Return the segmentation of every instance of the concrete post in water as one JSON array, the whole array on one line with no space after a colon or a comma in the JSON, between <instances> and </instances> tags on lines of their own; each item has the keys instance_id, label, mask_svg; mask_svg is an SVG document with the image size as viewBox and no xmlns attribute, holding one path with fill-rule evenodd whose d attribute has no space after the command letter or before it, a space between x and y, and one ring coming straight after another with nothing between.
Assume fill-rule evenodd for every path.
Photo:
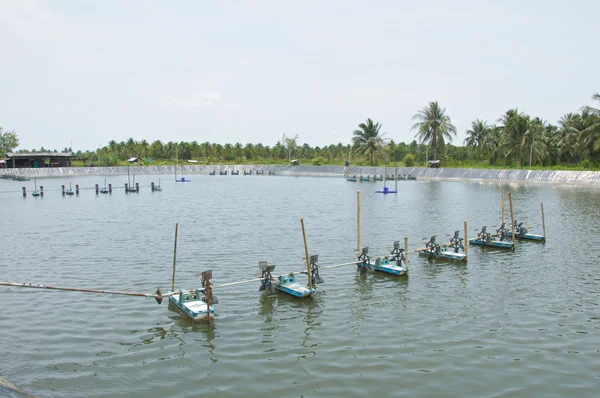
<instances>
[{"instance_id":1,"label":"concrete post in water","mask_svg":"<svg viewBox=\"0 0 600 398\"><path fill-rule=\"evenodd\" d=\"M151 182L151 191L154 192L155 191L155 187L154 182Z\"/></svg>"},{"instance_id":2,"label":"concrete post in water","mask_svg":"<svg viewBox=\"0 0 600 398\"><path fill-rule=\"evenodd\" d=\"M515 239L514 222L513 208L512 201L512 196L511 192L508 192L509 203L510 207L511 227L511 233L512 237L513 249L514 250Z\"/></svg>"},{"instance_id":3,"label":"concrete post in water","mask_svg":"<svg viewBox=\"0 0 600 398\"><path fill-rule=\"evenodd\" d=\"M128 187L128 183L125 183L125 193L127 194L129 191Z\"/></svg>"},{"instance_id":4,"label":"concrete post in water","mask_svg":"<svg viewBox=\"0 0 600 398\"><path fill-rule=\"evenodd\" d=\"M357 251L360 251L360 190L357 190Z\"/></svg>"},{"instance_id":5,"label":"concrete post in water","mask_svg":"<svg viewBox=\"0 0 600 398\"><path fill-rule=\"evenodd\" d=\"M467 223L468 222L464 221L464 251L466 256L468 253L468 246L469 242L467 236Z\"/></svg>"},{"instance_id":6,"label":"concrete post in water","mask_svg":"<svg viewBox=\"0 0 600 398\"><path fill-rule=\"evenodd\" d=\"M137 193L139 193L139 183L136 182L135 185L136 189L135 187Z\"/></svg>"},{"instance_id":7,"label":"concrete post in water","mask_svg":"<svg viewBox=\"0 0 600 398\"><path fill-rule=\"evenodd\" d=\"M80 185L76 184L76 195L79 195L79 186Z\"/></svg>"},{"instance_id":8,"label":"concrete post in water","mask_svg":"<svg viewBox=\"0 0 600 398\"><path fill-rule=\"evenodd\" d=\"M65 194L65 185L61 185L62 193L63 197Z\"/></svg>"},{"instance_id":9,"label":"concrete post in water","mask_svg":"<svg viewBox=\"0 0 600 398\"><path fill-rule=\"evenodd\" d=\"M176 266L176 255L177 249L178 229L178 223L176 223L175 236L174 250L173 269L172 283L172 287L171 291L174 291L175 284Z\"/></svg>"},{"instance_id":10,"label":"concrete post in water","mask_svg":"<svg viewBox=\"0 0 600 398\"><path fill-rule=\"evenodd\" d=\"M112 193L112 184L108 184L109 193Z\"/></svg>"},{"instance_id":11,"label":"concrete post in water","mask_svg":"<svg viewBox=\"0 0 600 398\"><path fill-rule=\"evenodd\" d=\"M404 237L405 249L405 262L406 270L408 271L409 266L408 251L408 237L406 236Z\"/></svg>"},{"instance_id":12,"label":"concrete post in water","mask_svg":"<svg viewBox=\"0 0 600 398\"><path fill-rule=\"evenodd\" d=\"M26 187L22 187L22 191L23 197L26 197Z\"/></svg>"},{"instance_id":13,"label":"concrete post in water","mask_svg":"<svg viewBox=\"0 0 600 398\"><path fill-rule=\"evenodd\" d=\"M44 194L44 190L43 192L44 187L42 186L40 186L40 195L43 196Z\"/></svg>"},{"instance_id":14,"label":"concrete post in water","mask_svg":"<svg viewBox=\"0 0 600 398\"><path fill-rule=\"evenodd\" d=\"M546 236L545 224L544 211L544 207L542 202L541 205L542 220L543 234L545 238Z\"/></svg>"},{"instance_id":15,"label":"concrete post in water","mask_svg":"<svg viewBox=\"0 0 600 398\"><path fill-rule=\"evenodd\" d=\"M98 196L99 192L99 185L97 184L95 184L95 192Z\"/></svg>"},{"instance_id":16,"label":"concrete post in water","mask_svg":"<svg viewBox=\"0 0 600 398\"><path fill-rule=\"evenodd\" d=\"M306 234L305 235L304 220L302 216L300 219L301 224L304 243L305 252L307 269L308 283L310 294L308 294L312 296L312 277L311 273L309 256L307 247Z\"/></svg>"}]
</instances>

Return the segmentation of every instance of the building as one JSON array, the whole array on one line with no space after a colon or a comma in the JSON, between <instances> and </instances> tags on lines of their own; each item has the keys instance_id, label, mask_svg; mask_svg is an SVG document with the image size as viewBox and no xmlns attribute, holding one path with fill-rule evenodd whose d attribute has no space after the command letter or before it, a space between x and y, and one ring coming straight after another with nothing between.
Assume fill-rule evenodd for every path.
<instances>
[{"instance_id":1,"label":"building","mask_svg":"<svg viewBox=\"0 0 600 398\"><path fill-rule=\"evenodd\" d=\"M8 152L5 159L5 163L6 168L34 168L57 167L70 167L73 157L68 153L44 152L16 153Z\"/></svg>"}]
</instances>

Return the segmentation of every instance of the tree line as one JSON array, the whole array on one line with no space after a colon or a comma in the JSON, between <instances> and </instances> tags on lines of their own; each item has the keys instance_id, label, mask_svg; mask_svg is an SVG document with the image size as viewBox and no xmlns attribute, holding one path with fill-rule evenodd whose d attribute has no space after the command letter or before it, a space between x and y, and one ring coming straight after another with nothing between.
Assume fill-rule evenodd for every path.
<instances>
[{"instance_id":1,"label":"tree line","mask_svg":"<svg viewBox=\"0 0 600 398\"><path fill-rule=\"evenodd\" d=\"M407 144L402 142L397 143L381 132L382 124L369 118L352 133L352 145L340 143L323 147L298 144L298 136L289 137L285 135L273 146L249 143L222 144L196 141L188 142L137 141L132 138L119 142L112 140L102 147L94 151L79 151L75 154L89 163L101 166L111 166L121 164L131 157L136 157L159 164L172 162L176 159L184 160L193 159L205 164L226 163L285 163L297 159L304 164L342 164L347 161L361 165L426 165L427 160L441 160L446 167L577 167L592 168L600 158L600 109L584 105L578 112L564 114L555 126L539 117L528 115L517 109L509 109L492 124L480 119L473 121L462 146L451 145L452 138L457 136L457 131L445 109L434 101L421 109L413 116L415 140ZM18 138L13 131L5 132L0 128L0 148L6 153L18 146ZM591 98L600 102L600 94L596 93ZM70 152L71 148L64 148L63 152Z\"/></svg>"}]
</instances>

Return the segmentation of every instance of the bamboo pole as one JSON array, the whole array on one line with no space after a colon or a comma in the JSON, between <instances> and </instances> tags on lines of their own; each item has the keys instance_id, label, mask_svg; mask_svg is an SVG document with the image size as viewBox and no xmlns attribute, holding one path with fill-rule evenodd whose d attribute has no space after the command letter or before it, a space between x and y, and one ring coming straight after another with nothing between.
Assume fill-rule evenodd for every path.
<instances>
[{"instance_id":1,"label":"bamboo pole","mask_svg":"<svg viewBox=\"0 0 600 398\"><path fill-rule=\"evenodd\" d=\"M300 219L302 230L306 258L307 272L309 291L311 292L310 295L312 295L312 278L310 266L310 261L308 252L307 243L304 224L304 219L302 216Z\"/></svg>"},{"instance_id":2,"label":"bamboo pole","mask_svg":"<svg viewBox=\"0 0 600 398\"><path fill-rule=\"evenodd\" d=\"M512 200L512 196L511 192L508 192L509 203L510 207L511 227L511 233L512 237L513 249L514 250L515 239L514 222L513 207Z\"/></svg>"},{"instance_id":3,"label":"bamboo pole","mask_svg":"<svg viewBox=\"0 0 600 398\"><path fill-rule=\"evenodd\" d=\"M360 251L360 190L357 190L357 251Z\"/></svg>"},{"instance_id":4,"label":"bamboo pole","mask_svg":"<svg viewBox=\"0 0 600 398\"><path fill-rule=\"evenodd\" d=\"M466 256L468 253L468 248L469 242L467 236L467 223L468 222L464 221L464 251Z\"/></svg>"},{"instance_id":5,"label":"bamboo pole","mask_svg":"<svg viewBox=\"0 0 600 398\"><path fill-rule=\"evenodd\" d=\"M541 203L541 207L542 221L543 232L544 238L546 237L545 222L544 212L544 208L543 203Z\"/></svg>"},{"instance_id":6,"label":"bamboo pole","mask_svg":"<svg viewBox=\"0 0 600 398\"><path fill-rule=\"evenodd\" d=\"M505 213L505 206L504 195L504 191L500 191L502 192L501 213L502 211L501 218L501 222L504 223L505 223L504 217Z\"/></svg>"},{"instance_id":7,"label":"bamboo pole","mask_svg":"<svg viewBox=\"0 0 600 398\"><path fill-rule=\"evenodd\" d=\"M175 289L176 266L177 243L178 239L178 223L176 223L175 235L174 248L173 267L172 283L172 287L171 290L174 291Z\"/></svg>"},{"instance_id":8,"label":"bamboo pole","mask_svg":"<svg viewBox=\"0 0 600 398\"><path fill-rule=\"evenodd\" d=\"M405 251L406 255L405 256L405 260L406 270L408 271L409 266L408 253L408 238L406 235L404 238L405 247Z\"/></svg>"},{"instance_id":9,"label":"bamboo pole","mask_svg":"<svg viewBox=\"0 0 600 398\"><path fill-rule=\"evenodd\" d=\"M164 296L160 294L152 294L129 292L122 292L112 291L93 289L77 288L69 287L61 287L38 284L15 283L11 282L0 282L0 286L7 286L20 287L33 288L53 290L68 291L103 294L120 295L142 297L158 298L162 298Z\"/></svg>"}]
</instances>

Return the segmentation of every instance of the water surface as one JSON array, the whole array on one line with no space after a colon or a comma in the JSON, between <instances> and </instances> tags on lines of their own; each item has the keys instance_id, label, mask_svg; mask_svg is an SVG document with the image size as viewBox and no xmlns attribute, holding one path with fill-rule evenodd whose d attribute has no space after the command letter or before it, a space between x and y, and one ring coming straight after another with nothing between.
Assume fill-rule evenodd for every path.
<instances>
[{"instance_id":1,"label":"water surface","mask_svg":"<svg viewBox=\"0 0 600 398\"><path fill-rule=\"evenodd\" d=\"M171 287L175 222L179 224L176 285L185 289L200 286L194 274L212 268L215 284L255 278L259 260L274 262L277 273L303 269L304 248L299 217L304 217L310 254L318 254L321 266L353 261L356 244L356 190L361 189L361 242L374 255L387 254L386 248L408 235L410 249L422 246L422 239L435 234L441 242L467 221L471 238L482 225L499 227L501 191L513 193L515 217L540 234L542 229L540 203L544 203L547 243L520 242L513 253L470 247L468 264L431 263L411 255L409 277L361 274L352 266L322 271L325 282L311 301L261 294L256 283L215 290L220 301L212 324L195 324L151 299L0 287L1 312L0 375L32 394L53 397L196 397L206 393L221 396L365 396L595 396L600 380L599 252L595 250L599 223L598 187L554 184L427 181L398 181L399 195L374 194L383 183L350 183L341 178L266 176L225 176L189 175L193 182L180 184L160 175L163 192L150 192L149 184L160 176L139 176L140 194L124 194L122 187L128 176L106 176L115 189L112 195L95 195L91 187L104 184L104 175L37 179L46 189L44 198L21 197L20 186L34 183L0 180L0 215L4 228L1 244L0 280L147 293ZM84 187L78 197L62 197L59 185L72 183Z\"/></svg>"}]
</instances>

